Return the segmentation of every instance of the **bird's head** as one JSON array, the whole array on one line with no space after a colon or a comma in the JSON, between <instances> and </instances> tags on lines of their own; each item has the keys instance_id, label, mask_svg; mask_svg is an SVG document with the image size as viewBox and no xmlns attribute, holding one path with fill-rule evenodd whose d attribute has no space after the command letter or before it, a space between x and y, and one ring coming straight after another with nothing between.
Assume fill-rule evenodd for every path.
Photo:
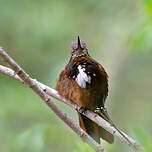
<instances>
[{"instance_id":1,"label":"bird's head","mask_svg":"<svg viewBox=\"0 0 152 152\"><path fill-rule=\"evenodd\" d=\"M72 42L71 47L71 57L74 61L75 60L79 58L82 58L89 57L89 56L86 43L84 41L80 40L79 36L78 35L78 40L76 42Z\"/></svg>"}]
</instances>

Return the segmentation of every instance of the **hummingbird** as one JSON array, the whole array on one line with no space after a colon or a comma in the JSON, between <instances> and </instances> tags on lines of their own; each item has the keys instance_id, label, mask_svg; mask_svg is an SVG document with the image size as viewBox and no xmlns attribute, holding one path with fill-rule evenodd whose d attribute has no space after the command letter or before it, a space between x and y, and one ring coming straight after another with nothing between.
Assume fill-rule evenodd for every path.
<instances>
[{"instance_id":1,"label":"hummingbird","mask_svg":"<svg viewBox=\"0 0 152 152\"><path fill-rule=\"evenodd\" d=\"M110 122L110 120L108 114L104 111L101 109L105 109L105 102L108 95L108 76L105 70L102 65L95 60L89 55L86 42L82 40L81 41L78 35L78 38L76 42L72 42L71 47L71 56L69 61L61 71L57 79L56 84L56 89L59 93L60 95L69 100L75 103L81 107L85 109L88 109L99 114L102 118L109 122ZM103 128L82 114L78 112L79 122L81 128L90 135L93 139L99 143L100 143L100 138L101 138L111 144L114 142L114 136ZM95 110L99 109L101 114L100 114Z\"/></svg>"}]
</instances>

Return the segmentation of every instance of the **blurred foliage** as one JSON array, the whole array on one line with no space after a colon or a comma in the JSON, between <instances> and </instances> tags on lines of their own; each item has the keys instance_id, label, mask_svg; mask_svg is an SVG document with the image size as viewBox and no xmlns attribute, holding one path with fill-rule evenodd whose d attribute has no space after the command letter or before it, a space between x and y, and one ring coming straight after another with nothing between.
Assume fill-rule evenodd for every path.
<instances>
[{"instance_id":1,"label":"blurred foliage","mask_svg":"<svg viewBox=\"0 0 152 152\"><path fill-rule=\"evenodd\" d=\"M32 127L26 131L22 134L16 137L15 136L13 140L12 138L12 144L11 142L12 147L12 151L14 151L18 152L24 150L24 151L28 151L39 152L44 151L44 141L43 137L45 128L44 126L37 125L34 127Z\"/></svg>"},{"instance_id":2,"label":"blurred foliage","mask_svg":"<svg viewBox=\"0 0 152 152\"><path fill-rule=\"evenodd\" d=\"M136 127L133 129L132 127L131 132L133 136L134 137L138 140L142 147L142 150L139 152L151 152L152 150L152 139L148 132L146 131L144 130L146 129L142 129L138 127Z\"/></svg>"},{"instance_id":3,"label":"blurred foliage","mask_svg":"<svg viewBox=\"0 0 152 152\"><path fill-rule=\"evenodd\" d=\"M140 23L138 23L135 30L131 36L130 41L132 45L131 45L134 49L142 51L151 51L151 49L152 43L151 45L152 39L152 0L143 0L142 3L142 12L144 15L141 19Z\"/></svg>"},{"instance_id":4,"label":"blurred foliage","mask_svg":"<svg viewBox=\"0 0 152 152\"><path fill-rule=\"evenodd\" d=\"M84 143L77 143L76 145L76 149L72 152L89 152L87 151L91 152L95 152L96 151L92 149L88 144Z\"/></svg>"},{"instance_id":5,"label":"blurred foliage","mask_svg":"<svg viewBox=\"0 0 152 152\"><path fill-rule=\"evenodd\" d=\"M152 96L151 92L152 88L152 69L152 53L151 49L152 33L152 0L141 0L137 1L127 0L124 1L120 0L115 1L97 0L69 0L42 0L37 1L35 0L0 0L0 46L3 46L7 51L31 76L48 85L55 88L55 82L59 72L69 60L70 56L70 49L69 44L77 39L77 35L87 42L90 55L101 63L105 68L109 76L109 96L106 103L110 114L116 125L126 132L131 128L131 131L134 136L144 146L144 152L151 152L152 125L151 118ZM61 121L41 101L30 89L16 81L0 74L0 151L5 152L38 152L42 151L49 152L80 152L93 151L89 146L85 144ZM102 141L102 144L108 152L128 152L129 147L116 139L114 144L111 145ZM77 113L67 106L56 100L55 100L59 106L75 120L77 120ZM132 128L137 124L145 129L138 127Z\"/></svg>"}]
</instances>

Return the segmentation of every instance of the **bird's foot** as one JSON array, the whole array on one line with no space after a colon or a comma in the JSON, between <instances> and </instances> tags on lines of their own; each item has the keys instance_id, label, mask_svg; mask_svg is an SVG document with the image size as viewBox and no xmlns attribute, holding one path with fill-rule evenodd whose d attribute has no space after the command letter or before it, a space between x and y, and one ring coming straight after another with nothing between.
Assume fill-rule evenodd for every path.
<instances>
[{"instance_id":1,"label":"bird's foot","mask_svg":"<svg viewBox=\"0 0 152 152\"><path fill-rule=\"evenodd\" d=\"M79 110L80 113L85 113L87 109L88 108L81 107Z\"/></svg>"},{"instance_id":2,"label":"bird's foot","mask_svg":"<svg viewBox=\"0 0 152 152\"><path fill-rule=\"evenodd\" d=\"M99 107L94 110L95 113L100 114L104 108L102 107L99 108Z\"/></svg>"}]
</instances>

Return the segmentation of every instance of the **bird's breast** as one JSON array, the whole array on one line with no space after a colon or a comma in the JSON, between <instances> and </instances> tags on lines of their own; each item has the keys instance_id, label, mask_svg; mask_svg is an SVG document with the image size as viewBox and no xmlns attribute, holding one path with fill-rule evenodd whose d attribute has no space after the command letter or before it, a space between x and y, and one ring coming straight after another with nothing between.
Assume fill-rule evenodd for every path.
<instances>
[{"instance_id":1,"label":"bird's breast","mask_svg":"<svg viewBox=\"0 0 152 152\"><path fill-rule=\"evenodd\" d=\"M76 82L79 86L80 87L85 89L86 88L88 87L86 86L92 85L96 78L97 80L99 76L99 71L96 64L94 62L94 64L89 62L85 60L83 61L81 61L74 64L70 63L73 65L67 65L67 76L71 79L75 80Z\"/></svg>"}]
</instances>

